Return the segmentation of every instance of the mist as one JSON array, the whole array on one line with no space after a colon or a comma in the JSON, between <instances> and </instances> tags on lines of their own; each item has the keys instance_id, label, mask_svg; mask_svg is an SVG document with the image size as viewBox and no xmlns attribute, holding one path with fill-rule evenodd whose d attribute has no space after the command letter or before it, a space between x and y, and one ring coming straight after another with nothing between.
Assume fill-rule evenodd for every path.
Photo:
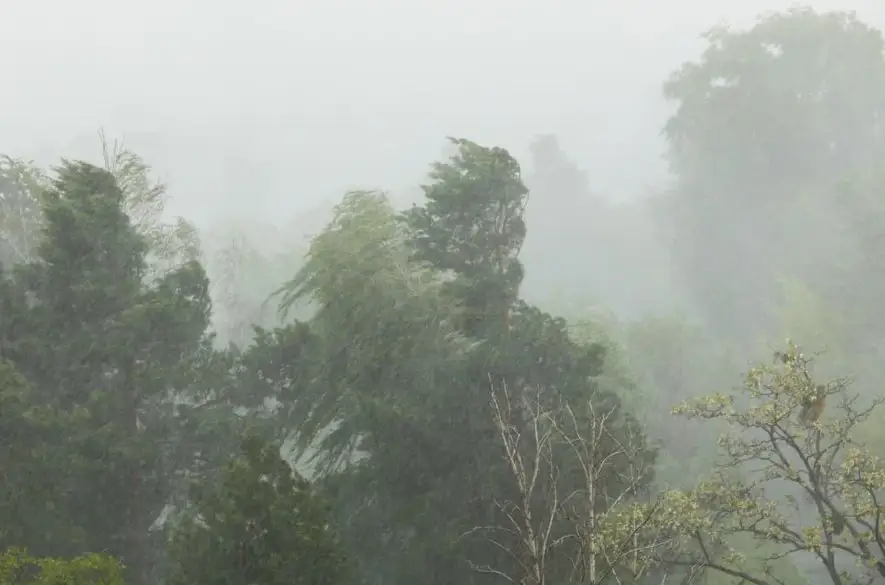
<instances>
[{"instance_id":1,"label":"mist","mask_svg":"<svg viewBox=\"0 0 885 585\"><path fill-rule=\"evenodd\" d=\"M671 4L501 1L380 2L141 3L33 1L3 7L0 48L9 57L0 105L0 372L0 465L9 488L0 494L0 585L49 582L49 559L76 585L351 583L363 585L689 583L778 585L885 583L882 422L884 254L881 156L885 155L885 7L871 1L678 2ZM14 565L33 565L36 582L3 571Z\"/></svg>"},{"instance_id":2,"label":"mist","mask_svg":"<svg viewBox=\"0 0 885 585\"><path fill-rule=\"evenodd\" d=\"M121 136L169 181L175 211L205 226L213 217L249 214L270 219L320 204L355 186L377 186L399 191L419 180L446 136L469 136L482 143L499 144L522 156L534 134L553 133L591 176L594 191L617 200L641 197L665 175L659 131L668 112L658 89L664 76L703 47L697 35L720 20L743 26L762 11L787 8L790 2L700 2L649 6L633 0L608 9L581 2L391 2L262 2L259 8L220 1L211 10L194 3L155 2L138 7L90 0L74 4L42 1L10 4L0 27L0 50L15 57L7 71L7 91L0 97L2 150L47 162L65 156L96 157L94 133L101 126L112 136ZM884 15L867 2L814 2L818 9L854 9L870 25L883 24Z\"/></svg>"}]
</instances>

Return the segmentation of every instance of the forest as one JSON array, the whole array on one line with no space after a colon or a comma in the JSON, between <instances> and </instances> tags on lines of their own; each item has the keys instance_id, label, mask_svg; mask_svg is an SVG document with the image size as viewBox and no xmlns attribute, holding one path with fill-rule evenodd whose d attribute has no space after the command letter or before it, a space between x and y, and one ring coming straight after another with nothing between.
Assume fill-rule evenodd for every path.
<instances>
[{"instance_id":1,"label":"forest","mask_svg":"<svg viewBox=\"0 0 885 585\"><path fill-rule=\"evenodd\" d=\"M750 29L716 26L705 33L705 51L676 69L659 87L673 110L663 129L670 179L645 200L618 203L600 195L553 135L539 135L527 160L517 161L506 148L451 136L440 160L431 163L412 205L377 190L352 190L308 234L296 217L289 230L258 226L202 231L186 218L169 218L166 186L140 155L101 133L101 161L61 160L50 169L8 153L0 165L0 585L732 585L885 584L885 388L885 197L885 39L851 13L797 9L762 15Z\"/></svg>"}]
</instances>

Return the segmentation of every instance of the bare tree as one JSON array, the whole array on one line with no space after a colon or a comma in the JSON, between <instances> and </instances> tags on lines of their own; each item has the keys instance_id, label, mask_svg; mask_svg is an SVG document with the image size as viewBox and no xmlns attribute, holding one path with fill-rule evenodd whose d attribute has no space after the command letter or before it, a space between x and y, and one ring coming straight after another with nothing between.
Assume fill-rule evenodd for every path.
<instances>
[{"instance_id":1,"label":"bare tree","mask_svg":"<svg viewBox=\"0 0 885 585\"><path fill-rule=\"evenodd\" d=\"M33 162L14 159L5 155L0 155L0 265L21 264L32 260L39 237L42 219L40 208L40 196L48 183L48 178Z\"/></svg>"},{"instance_id":2,"label":"bare tree","mask_svg":"<svg viewBox=\"0 0 885 585\"><path fill-rule=\"evenodd\" d=\"M655 545L640 540L639 535L655 513L654 505L642 506L643 514L626 518L621 510L634 512L640 499L645 497L652 472L650 451L636 424L625 424L618 404L592 397L576 409L559 393L538 388L515 397L505 384L495 384L490 378L490 399L493 417L514 485L513 497L495 500L495 504L503 520L502 525L475 527L466 534L482 533L490 543L512 561L509 568L472 564L475 571L496 575L510 583L525 585L545 585L553 581L594 585L610 578L619 583L624 576L633 582L651 569L651 556L644 549Z\"/></svg>"},{"instance_id":3,"label":"bare tree","mask_svg":"<svg viewBox=\"0 0 885 585\"><path fill-rule=\"evenodd\" d=\"M199 233L196 226L183 218L165 218L167 205L170 200L166 184L153 176L153 169L137 154L125 146L124 142L116 140L111 144L101 130L99 136L101 143L104 168L113 175L125 197L124 206L129 217L139 234L144 237L149 247L148 258L150 279L161 277L177 269L187 262L198 258L200 249Z\"/></svg>"}]
</instances>

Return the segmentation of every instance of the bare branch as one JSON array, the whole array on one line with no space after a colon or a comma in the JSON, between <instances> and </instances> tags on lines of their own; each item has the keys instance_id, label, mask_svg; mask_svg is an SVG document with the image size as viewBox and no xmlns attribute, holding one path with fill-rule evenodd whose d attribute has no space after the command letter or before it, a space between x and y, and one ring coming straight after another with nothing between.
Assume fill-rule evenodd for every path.
<instances>
[{"instance_id":1,"label":"bare branch","mask_svg":"<svg viewBox=\"0 0 885 585\"><path fill-rule=\"evenodd\" d=\"M517 577L498 567L494 573L525 585L540 585L560 579L564 570L570 574L568 581L594 585L612 577L618 582L624 574L633 580L645 574L652 566L648 545L639 535L656 514L655 506L625 523L610 521L609 516L635 502L651 477L650 459L642 437L636 428L624 424L617 405L596 396L591 397L578 411L558 393L537 388L520 390L516 397L505 384L497 384L490 378L490 400L492 415L515 488L515 500L496 502L504 525L479 529L489 534L488 541L498 549L505 546L491 534L508 535L506 552L521 572ZM570 566L552 562L553 558L570 560Z\"/></svg>"}]
</instances>

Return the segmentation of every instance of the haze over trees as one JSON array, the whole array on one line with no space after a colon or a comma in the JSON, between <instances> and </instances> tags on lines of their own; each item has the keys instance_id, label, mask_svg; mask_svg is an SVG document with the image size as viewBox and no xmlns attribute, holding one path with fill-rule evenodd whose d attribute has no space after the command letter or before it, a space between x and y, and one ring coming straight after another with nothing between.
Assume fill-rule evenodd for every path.
<instances>
[{"instance_id":1,"label":"haze over trees","mask_svg":"<svg viewBox=\"0 0 885 585\"><path fill-rule=\"evenodd\" d=\"M499 146L450 137L408 206L381 190L345 192L335 207L282 229L236 222L201 231L187 218L169 218L165 186L139 155L101 135L99 162L64 160L48 169L10 155L0 161L0 554L0 584L410 585L416 583L492 585L713 584L795 585L885 583L883 379L885 215L881 201L885 59L882 34L849 14L798 9L764 16L750 29L713 28L702 56L681 66L663 83L662 94L676 106L665 127L672 180L645 201L617 204L593 189L593 181L550 135L539 135L526 162Z\"/></svg>"}]
</instances>

